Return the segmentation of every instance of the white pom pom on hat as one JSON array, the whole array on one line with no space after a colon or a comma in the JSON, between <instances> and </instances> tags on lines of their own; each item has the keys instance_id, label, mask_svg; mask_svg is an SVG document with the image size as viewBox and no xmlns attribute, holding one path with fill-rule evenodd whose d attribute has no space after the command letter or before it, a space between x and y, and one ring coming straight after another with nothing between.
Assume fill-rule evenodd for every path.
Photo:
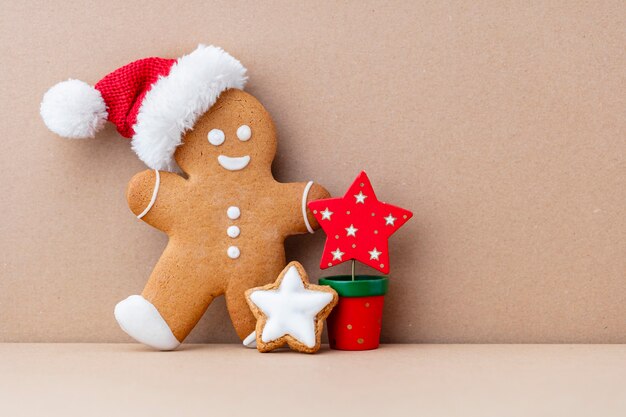
<instances>
[{"instance_id":1,"label":"white pom pom on hat","mask_svg":"<svg viewBox=\"0 0 626 417\"><path fill-rule=\"evenodd\" d=\"M51 131L68 138L83 138L94 137L107 121L113 123L121 135L131 139L131 148L147 166L153 169L175 171L177 166L173 159L174 152L181 143L183 134L193 127L198 118L214 104L221 93L230 88L243 89L247 80L246 70L240 62L219 47L200 45L193 52L178 59L152 57L134 61L108 74L92 87L81 81L71 79L55 85L44 95L40 110L44 122Z\"/></svg>"},{"instance_id":2,"label":"white pom pom on hat","mask_svg":"<svg viewBox=\"0 0 626 417\"><path fill-rule=\"evenodd\" d=\"M47 91L43 98L40 109L41 115L46 126L52 131L63 137L76 139L85 138L93 138L98 131L104 126L108 116L106 104L100 92L93 87L82 81L73 79L58 83Z\"/></svg>"}]
</instances>

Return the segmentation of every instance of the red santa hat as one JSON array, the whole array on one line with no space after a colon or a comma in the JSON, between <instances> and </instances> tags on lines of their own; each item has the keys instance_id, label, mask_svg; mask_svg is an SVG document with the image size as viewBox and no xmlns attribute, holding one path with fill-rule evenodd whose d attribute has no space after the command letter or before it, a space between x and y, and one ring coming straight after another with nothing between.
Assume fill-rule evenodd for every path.
<instances>
[{"instance_id":1,"label":"red santa hat","mask_svg":"<svg viewBox=\"0 0 626 417\"><path fill-rule=\"evenodd\" d=\"M91 138L103 127L106 121L113 123L121 135L131 139L132 149L149 168L171 171L177 169L172 155L181 143L184 132L192 128L199 117L215 103L221 92L231 88L243 89L247 79L246 70L239 61L218 47L201 45L195 51L178 59L150 58L138 60L120 68L107 75L92 87L84 82L72 79L56 84L45 93L40 110L44 122L51 131L68 138Z\"/></svg>"}]
</instances>

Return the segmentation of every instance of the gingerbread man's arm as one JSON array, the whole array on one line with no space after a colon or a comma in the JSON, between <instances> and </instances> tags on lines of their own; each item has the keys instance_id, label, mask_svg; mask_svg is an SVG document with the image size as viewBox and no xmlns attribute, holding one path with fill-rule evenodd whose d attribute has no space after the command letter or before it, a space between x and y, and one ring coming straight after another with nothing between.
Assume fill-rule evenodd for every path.
<instances>
[{"instance_id":1,"label":"gingerbread man's arm","mask_svg":"<svg viewBox=\"0 0 626 417\"><path fill-rule=\"evenodd\" d=\"M325 188L311 181L307 183L296 183L282 184L286 189L282 196L285 200L284 204L290 208L288 216L289 220L287 234L289 235L307 233L312 233L319 228L319 225L307 206L308 202L331 197L330 194Z\"/></svg>"},{"instance_id":2,"label":"gingerbread man's arm","mask_svg":"<svg viewBox=\"0 0 626 417\"><path fill-rule=\"evenodd\" d=\"M185 186L185 180L175 173L153 170L146 170L135 175L129 182L126 195L128 204L131 211L139 218L157 229L164 231L168 231L171 225L174 220L171 207L177 204L173 201L173 197L181 194L176 191Z\"/></svg>"}]
</instances>

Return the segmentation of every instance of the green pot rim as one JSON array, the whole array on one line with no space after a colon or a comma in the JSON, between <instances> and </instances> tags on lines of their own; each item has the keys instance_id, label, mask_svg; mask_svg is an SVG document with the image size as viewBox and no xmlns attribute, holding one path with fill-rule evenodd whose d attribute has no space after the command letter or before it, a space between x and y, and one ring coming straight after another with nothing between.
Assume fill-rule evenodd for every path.
<instances>
[{"instance_id":1,"label":"green pot rim","mask_svg":"<svg viewBox=\"0 0 626 417\"><path fill-rule=\"evenodd\" d=\"M331 276L319 279L319 284L329 286L335 290L339 296L346 297L356 297L379 296L386 295L388 288L388 277L375 275L356 275L354 282L351 275L338 275L336 276Z\"/></svg>"}]
</instances>

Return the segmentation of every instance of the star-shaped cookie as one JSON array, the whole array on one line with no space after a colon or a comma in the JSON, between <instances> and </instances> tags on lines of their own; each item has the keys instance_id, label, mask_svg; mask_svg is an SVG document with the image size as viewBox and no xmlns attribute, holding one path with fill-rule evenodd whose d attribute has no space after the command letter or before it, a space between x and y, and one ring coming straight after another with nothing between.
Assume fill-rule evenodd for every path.
<instances>
[{"instance_id":1,"label":"star-shaped cookie","mask_svg":"<svg viewBox=\"0 0 626 417\"><path fill-rule=\"evenodd\" d=\"M288 264L274 283L261 287L253 288L246 291L245 296L254 315L257 319L256 330L256 341L257 349L262 352L267 352L288 344L291 349L307 353L313 353L320 349L321 337L324 321L338 301L338 294L331 287L310 284L306 272L300 263L294 261Z\"/></svg>"}]
</instances>

